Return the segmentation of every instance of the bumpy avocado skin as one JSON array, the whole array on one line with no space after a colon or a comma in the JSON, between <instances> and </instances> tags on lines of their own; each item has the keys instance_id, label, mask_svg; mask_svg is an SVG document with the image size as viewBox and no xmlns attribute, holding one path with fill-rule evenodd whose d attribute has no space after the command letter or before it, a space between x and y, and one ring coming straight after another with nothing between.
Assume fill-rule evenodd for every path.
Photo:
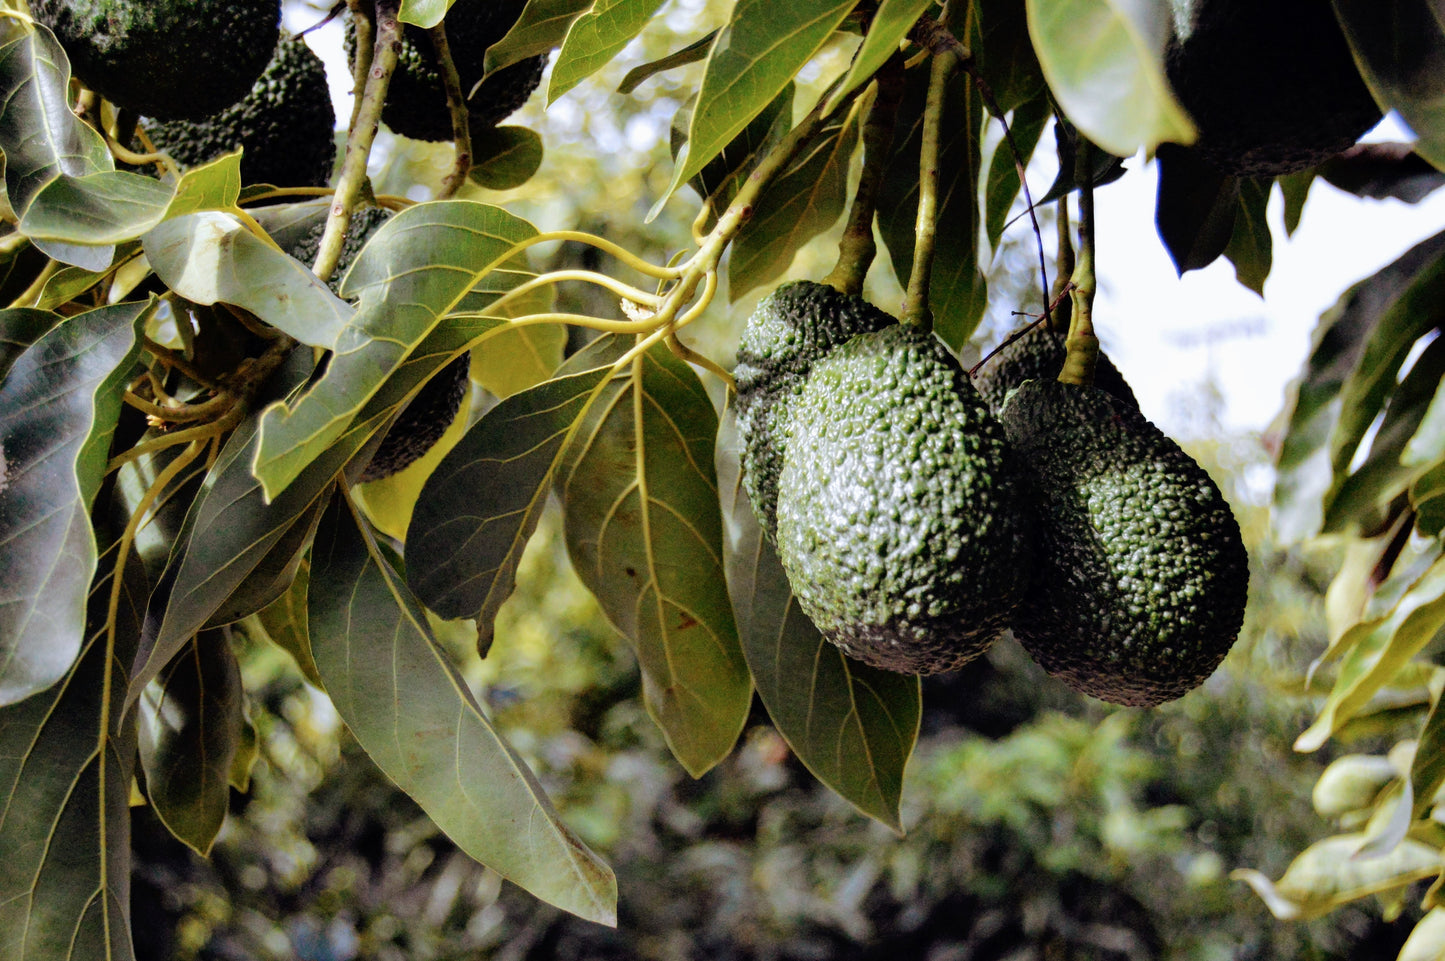
<instances>
[{"instance_id":1,"label":"bumpy avocado skin","mask_svg":"<svg viewBox=\"0 0 1445 961\"><path fill-rule=\"evenodd\" d=\"M347 270L375 231L393 215L392 211L379 207L368 207L353 212L337 263L327 283L334 292L339 292L340 283ZM314 263L325 228L325 221L323 218L307 232L287 253L308 266Z\"/></svg>"},{"instance_id":2,"label":"bumpy avocado skin","mask_svg":"<svg viewBox=\"0 0 1445 961\"><path fill-rule=\"evenodd\" d=\"M753 509L769 539L775 539L777 487L783 464L782 429L790 399L800 390L812 366L834 348L860 333L879 330L895 324L897 320L859 297L847 295L830 286L807 280L782 284L760 302L744 328L733 373L737 389L737 422L742 443L743 481Z\"/></svg>"},{"instance_id":3,"label":"bumpy avocado skin","mask_svg":"<svg viewBox=\"0 0 1445 961\"><path fill-rule=\"evenodd\" d=\"M1234 516L1207 472L1137 411L1098 389L1034 379L1011 393L1000 417L1010 442L1027 464L1039 538L1033 584L1013 623L1014 635L1045 670L1082 693L1123 705L1150 706L1177 698L1203 683L1225 657L1242 626L1248 587L1247 557Z\"/></svg>"},{"instance_id":4,"label":"bumpy avocado skin","mask_svg":"<svg viewBox=\"0 0 1445 961\"><path fill-rule=\"evenodd\" d=\"M1045 325L1039 324L1001 350L986 362L973 377L973 383L995 414L1001 410L1008 391L1031 379L1056 379L1063 365L1066 353L1063 337L1052 333ZM1101 351L1096 363L1095 386L1118 398L1129 407L1137 409L1138 403L1132 390L1112 362Z\"/></svg>"},{"instance_id":5,"label":"bumpy avocado skin","mask_svg":"<svg viewBox=\"0 0 1445 961\"><path fill-rule=\"evenodd\" d=\"M381 118L392 131L410 138L431 141L451 141L453 133L440 70L432 44L421 29L409 27L404 30L396 68L389 85ZM465 97L483 76L485 51L508 33L524 8L526 0L457 0L448 10L444 22L448 46L460 80L462 92ZM469 126L474 133L494 126L521 107L539 84L547 58L545 54L525 59L493 73L469 99ZM348 29L346 41L349 59L355 56L355 29Z\"/></svg>"},{"instance_id":6,"label":"bumpy avocado skin","mask_svg":"<svg viewBox=\"0 0 1445 961\"><path fill-rule=\"evenodd\" d=\"M70 60L74 76L117 105L160 120L200 119L227 107L244 97L265 68L279 38L280 0L29 0L31 13L54 32Z\"/></svg>"},{"instance_id":7,"label":"bumpy avocado skin","mask_svg":"<svg viewBox=\"0 0 1445 961\"><path fill-rule=\"evenodd\" d=\"M283 41L248 95L220 113L200 121L171 121L147 127L153 142L184 166L196 166L244 147L240 174L244 183L267 183L280 186L326 186L335 158L335 119L323 62L299 37Z\"/></svg>"},{"instance_id":8,"label":"bumpy avocado skin","mask_svg":"<svg viewBox=\"0 0 1445 961\"><path fill-rule=\"evenodd\" d=\"M357 481L363 483L388 477L407 467L425 454L441 437L456 417L463 399L470 388L470 354L463 354L452 361L427 381L397 417Z\"/></svg>"},{"instance_id":9,"label":"bumpy avocado skin","mask_svg":"<svg viewBox=\"0 0 1445 961\"><path fill-rule=\"evenodd\" d=\"M1346 149L1383 116L1362 80L1330 4L1316 0L1194 0L1186 5L1187 18L1169 45L1166 57L1167 75L1181 103L1195 120L1200 136L1195 145L1207 161L1225 173L1241 176L1275 176L1309 168Z\"/></svg>"},{"instance_id":10,"label":"bumpy avocado skin","mask_svg":"<svg viewBox=\"0 0 1445 961\"><path fill-rule=\"evenodd\" d=\"M1022 482L1001 428L954 359L930 333L898 325L856 336L816 363L791 407L777 501L777 550L800 606L824 635L851 657L883 669L919 675L952 670L983 653L1005 628L1026 587L1032 552L1031 522L1023 509Z\"/></svg>"}]
</instances>

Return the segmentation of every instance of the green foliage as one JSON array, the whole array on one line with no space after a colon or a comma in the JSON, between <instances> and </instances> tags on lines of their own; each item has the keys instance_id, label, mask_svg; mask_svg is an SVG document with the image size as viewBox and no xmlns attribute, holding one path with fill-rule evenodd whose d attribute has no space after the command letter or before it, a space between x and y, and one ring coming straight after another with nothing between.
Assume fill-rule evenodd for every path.
<instances>
[{"instance_id":1,"label":"green foliage","mask_svg":"<svg viewBox=\"0 0 1445 961\"><path fill-rule=\"evenodd\" d=\"M1160 232L1182 270L1228 255L1242 284L1261 290L1270 268L1269 182L1206 175L1169 157L1194 130L1168 86L1169 5L1163 0L973 0L939 9L913 0L698 3L682 18L654 0L378 1L377 26L406 22L401 70L378 57L363 78L329 185L280 191L230 147L185 170L130 150L138 112L166 120L165 88L178 86L187 118L215 113L245 93L275 46L275 0L151 29L177 4L106 4L134 27L97 61L85 44L110 36L62 13L101 4L34 2L42 22L0 9L0 291L0 854L0 956L76 960L205 955L233 938L247 956L320 956L301 933L277 935L287 899L339 919L387 911L355 954L428 957L465 916L470 956L526 930L624 949L626 940L560 914L615 924L619 886L649 905L646 938L687 926L703 954L795 937L800 955L823 956L876 930L909 955L922 917L941 943L1001 946L988 929L1095 957L1078 932L1102 930L1155 957L1166 927L1208 958L1229 915L1261 908L1225 881L1215 842L1282 914L1314 915L1372 891L1394 912L1445 844L1431 820L1445 770L1436 672L1442 484L1437 240L1354 289L1324 326L1283 437L1277 505L1283 526L1351 539L1322 629L1304 615L1257 620L1253 640L1308 633L1336 687L1300 745L1373 737L1318 793L1342 833L1313 847L1300 827L1304 788L1258 799L1239 789L1300 766L1271 751L1299 719L1276 691L1227 685L1151 717L1109 716L1066 697L1004 644L972 663L977 688L889 673L843 656L816 598L795 598L787 576L816 553L789 533L779 560L744 495L760 397L781 404L799 382L805 447L782 486L800 497L857 449L826 427L919 416L916 447L975 444L958 426L988 416L938 341L923 364L949 384L926 387L913 352L884 378L854 369L846 335L884 325L899 290L949 347L964 351L990 300L1043 285L1003 276L1025 169L1057 113L1059 223L1076 193L1124 174L1072 131L1121 156L1161 148ZM1445 47L1424 8L1375 22L1340 0L1334 4L1369 89L1420 127L1420 156L1370 150L1323 165L1317 175L1365 195L1417 196L1439 184L1436 103L1420 93ZM869 277L870 298L803 324L802 351L776 370L777 345L725 371L743 324L715 306L765 287L816 291L837 243L837 276ZM973 482L978 464L929 471L880 433L854 481ZM1018 585L1012 525L971 584L947 599L1007 609ZM530 94L555 49L549 102L564 98L573 128L495 127ZM442 146L374 134L378 122L446 140L464 111L472 139ZM444 64L421 31L443 27L464 98L443 89ZM988 512L945 491L950 523L978 526ZM207 850L233 882L171 883L165 870L200 878ZM1295 224L1313 173L1280 182ZM903 566L926 576L962 527ZM1441 922L1429 913L1403 957L1430 951ZM384 480L378 469L439 436L435 448ZM652 155L637 145L671 118L672 139ZM891 488L875 498L879 516L902 518ZM1309 586L1269 581L1296 609ZM1410 40L1411 70L1381 54ZM960 732L949 711L993 732ZM1310 578L1276 557L1278 578ZM307 835L333 845L322 864Z\"/></svg>"}]
</instances>

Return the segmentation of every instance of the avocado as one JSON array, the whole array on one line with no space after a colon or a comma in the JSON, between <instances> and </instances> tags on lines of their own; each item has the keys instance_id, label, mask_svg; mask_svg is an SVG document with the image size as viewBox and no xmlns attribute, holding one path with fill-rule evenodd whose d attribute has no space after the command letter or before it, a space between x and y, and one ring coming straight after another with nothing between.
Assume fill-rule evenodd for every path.
<instances>
[{"instance_id":1,"label":"avocado","mask_svg":"<svg viewBox=\"0 0 1445 961\"><path fill-rule=\"evenodd\" d=\"M69 58L74 75L87 86L117 106L159 120L198 120L228 107L244 97L265 68L279 39L281 0L32 0L28 5L35 19L53 31Z\"/></svg>"},{"instance_id":2,"label":"avocado","mask_svg":"<svg viewBox=\"0 0 1445 961\"><path fill-rule=\"evenodd\" d=\"M451 56L459 76L463 96L468 96L469 122L473 136L497 124L523 105L540 83L547 57L544 53L530 57L495 72L472 95L472 88L485 76L484 59L487 49L505 36L525 8L525 0L455 0L443 20ZM448 141L454 137L443 82L433 46L423 30L410 26L403 31L397 66L390 80L381 120L394 132L410 138L431 141ZM355 62L355 30L349 23L345 42L350 61Z\"/></svg>"},{"instance_id":3,"label":"avocado","mask_svg":"<svg viewBox=\"0 0 1445 961\"><path fill-rule=\"evenodd\" d=\"M835 347L859 333L880 330L896 323L895 319L859 297L848 295L830 286L807 280L782 284L759 302L744 327L733 373L737 390L737 423L743 446L743 481L753 509L770 541L775 538L777 484L782 468L781 426L790 399L801 387L813 365Z\"/></svg>"},{"instance_id":4,"label":"avocado","mask_svg":"<svg viewBox=\"0 0 1445 961\"><path fill-rule=\"evenodd\" d=\"M330 178L336 152L335 117L322 61L298 36L281 42L263 73L246 97L219 113L198 121L169 121L146 126L154 144L184 166L196 166L244 147L240 173L244 183L266 183L281 186L325 186Z\"/></svg>"},{"instance_id":5,"label":"avocado","mask_svg":"<svg viewBox=\"0 0 1445 961\"><path fill-rule=\"evenodd\" d=\"M1166 73L1178 99L1196 123L1199 135L1195 147L1207 161L1224 173L1239 176L1275 176L1309 168L1348 148L1383 116L1362 79L1330 3L1319 0L1180 0L1176 5L1176 30L1166 50Z\"/></svg>"},{"instance_id":6,"label":"avocado","mask_svg":"<svg viewBox=\"0 0 1445 961\"><path fill-rule=\"evenodd\" d=\"M932 334L911 326L898 325L853 337L814 364L789 411L777 502L777 552L800 606L821 632L847 655L886 670L923 675L952 670L983 653L1005 629L1027 586L1032 552L1031 522L1024 508L1023 483L1000 426L953 357Z\"/></svg>"},{"instance_id":7,"label":"avocado","mask_svg":"<svg viewBox=\"0 0 1445 961\"><path fill-rule=\"evenodd\" d=\"M1008 391L1031 379L1056 379L1062 368L1066 353L1063 336L1055 334L1044 323L1023 329L1022 335L990 357L973 377L973 383L996 415L1000 411ZM1094 385L1118 398L1129 407L1137 409L1138 403L1133 392L1118 370L1101 351L1096 361Z\"/></svg>"},{"instance_id":8,"label":"avocado","mask_svg":"<svg viewBox=\"0 0 1445 961\"><path fill-rule=\"evenodd\" d=\"M425 383L408 404L399 412L358 480L363 483L388 477L411 465L435 445L456 417L463 399L470 388L470 355L465 353L450 362Z\"/></svg>"},{"instance_id":9,"label":"avocado","mask_svg":"<svg viewBox=\"0 0 1445 961\"><path fill-rule=\"evenodd\" d=\"M1203 683L1226 656L1242 626L1248 588L1248 562L1237 522L1220 492L1204 469L1135 409L1100 389L1043 379L1027 381L1009 395L1000 416L1009 441L1027 465L1031 500L1038 528L1038 552L1032 585L1012 624L1015 637L1045 670L1081 693L1119 704L1147 707L1179 697Z\"/></svg>"},{"instance_id":10,"label":"avocado","mask_svg":"<svg viewBox=\"0 0 1445 961\"><path fill-rule=\"evenodd\" d=\"M347 270L375 231L394 214L390 210L380 207L368 207L354 211L350 220L339 257L328 283L333 292L339 293L340 283ZM310 267L314 262L325 230L326 220L323 216L285 252Z\"/></svg>"}]
</instances>

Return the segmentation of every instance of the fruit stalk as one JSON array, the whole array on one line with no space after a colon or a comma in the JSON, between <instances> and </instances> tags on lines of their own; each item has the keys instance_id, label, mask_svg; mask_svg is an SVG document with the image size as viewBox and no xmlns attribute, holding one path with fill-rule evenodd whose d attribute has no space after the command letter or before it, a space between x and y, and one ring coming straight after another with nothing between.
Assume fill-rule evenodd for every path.
<instances>
[{"instance_id":1,"label":"fruit stalk","mask_svg":"<svg viewBox=\"0 0 1445 961\"><path fill-rule=\"evenodd\" d=\"M1093 180L1091 154L1092 145L1080 136L1075 157L1075 179L1079 192L1079 246L1072 274L1071 315L1068 335L1065 342L1067 354L1058 378L1062 382L1092 387L1099 346L1092 323L1092 307L1097 286L1095 271L1095 234Z\"/></svg>"},{"instance_id":2,"label":"fruit stalk","mask_svg":"<svg viewBox=\"0 0 1445 961\"><path fill-rule=\"evenodd\" d=\"M952 56L935 56L932 63L930 80L922 123L922 136L920 154L919 199L915 229L915 243L911 275L900 320L904 324L931 331L933 320L928 298L935 242L938 199L938 165L940 149L940 130L947 84L958 61Z\"/></svg>"},{"instance_id":3,"label":"fruit stalk","mask_svg":"<svg viewBox=\"0 0 1445 961\"><path fill-rule=\"evenodd\" d=\"M461 79L450 51L443 20L427 32L433 45L446 96L451 123L455 154L454 165L443 181L436 199L448 199L454 196L464 182L471 166L472 156L469 111L465 96L461 88Z\"/></svg>"},{"instance_id":4,"label":"fruit stalk","mask_svg":"<svg viewBox=\"0 0 1445 961\"><path fill-rule=\"evenodd\" d=\"M365 180L370 151L379 125L381 112L390 78L396 67L402 27L398 18L399 0L376 0L376 36L370 68L350 127L342 165L325 230L319 244L313 271L323 281L329 279L340 257L351 215Z\"/></svg>"}]
</instances>

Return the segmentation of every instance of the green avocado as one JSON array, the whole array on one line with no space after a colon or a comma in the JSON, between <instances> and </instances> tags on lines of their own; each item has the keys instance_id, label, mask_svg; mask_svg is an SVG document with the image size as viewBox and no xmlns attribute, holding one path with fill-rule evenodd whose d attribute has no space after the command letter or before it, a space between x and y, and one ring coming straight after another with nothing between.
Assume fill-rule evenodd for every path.
<instances>
[{"instance_id":1,"label":"green avocado","mask_svg":"<svg viewBox=\"0 0 1445 961\"><path fill-rule=\"evenodd\" d=\"M1015 636L1044 669L1080 692L1117 704L1149 706L1177 698L1203 683L1226 656L1241 628L1247 596L1248 562L1237 522L1219 490L1203 469L1138 411L1099 389L1033 379L1011 392L1000 415L1008 440L1027 464L1039 546L1032 585L1012 624Z\"/></svg>"},{"instance_id":2,"label":"green avocado","mask_svg":"<svg viewBox=\"0 0 1445 961\"><path fill-rule=\"evenodd\" d=\"M69 58L75 77L117 106L158 120L201 119L233 104L245 96L265 68L278 41L281 5L277 0L29 0L32 16L53 31Z\"/></svg>"},{"instance_id":3,"label":"green avocado","mask_svg":"<svg viewBox=\"0 0 1445 961\"><path fill-rule=\"evenodd\" d=\"M540 83L547 56L543 54L529 57L485 77L484 59L487 49L505 36L525 8L525 0L457 0L448 9L444 21L448 47L459 76L463 96L468 97L469 125L473 135L497 124L521 107ZM397 67L391 78L381 120L397 134L426 141L446 141L454 138L441 73L434 49L424 30L409 26L404 29ZM348 24L346 46L349 60L355 61L355 30ZM473 95L472 88L483 81Z\"/></svg>"},{"instance_id":4,"label":"green avocado","mask_svg":"<svg viewBox=\"0 0 1445 961\"><path fill-rule=\"evenodd\" d=\"M1331 4L1322 0L1176 0L1176 31L1166 51L1166 72L1179 101L1196 122L1199 135L1195 148L1217 169L1236 176L1276 176L1309 168L1344 150L1381 119L1382 114L1361 77Z\"/></svg>"},{"instance_id":5,"label":"green avocado","mask_svg":"<svg viewBox=\"0 0 1445 961\"><path fill-rule=\"evenodd\" d=\"M852 338L815 363L791 406L777 500L777 552L801 608L825 636L848 655L882 669L921 675L952 670L983 653L1004 630L1026 589L1032 553L1031 522L1024 509L1023 484L1001 428L956 361L931 333L897 325Z\"/></svg>"},{"instance_id":6,"label":"green avocado","mask_svg":"<svg viewBox=\"0 0 1445 961\"><path fill-rule=\"evenodd\" d=\"M245 98L217 114L199 121L169 121L146 127L154 144L184 166L197 166L244 147L240 173L244 184L265 183L280 186L326 186L335 158L335 118L322 60L298 37L282 41L262 74Z\"/></svg>"},{"instance_id":7,"label":"green avocado","mask_svg":"<svg viewBox=\"0 0 1445 961\"><path fill-rule=\"evenodd\" d=\"M859 333L880 330L896 323L896 319L859 297L848 295L830 286L807 280L782 284L761 301L745 324L733 373L737 389L736 414L741 441L744 485L754 510L769 540L775 538L777 485L782 466L781 426L791 397L799 391L812 366L835 347Z\"/></svg>"},{"instance_id":8,"label":"green avocado","mask_svg":"<svg viewBox=\"0 0 1445 961\"><path fill-rule=\"evenodd\" d=\"M353 211L337 263L327 283L334 292L339 292L340 283L347 270L375 231L393 215L392 211L381 207L369 207ZM314 263L326 225L326 218L322 217L285 252L310 267Z\"/></svg>"},{"instance_id":9,"label":"green avocado","mask_svg":"<svg viewBox=\"0 0 1445 961\"><path fill-rule=\"evenodd\" d=\"M1066 353L1063 337L1054 333L1043 323L1031 328L1021 328L1025 333L990 357L973 377L973 383L996 415L1001 410L1008 391L1031 379L1056 379L1062 368ZM1118 398L1129 407L1137 409L1138 403L1132 390L1109 358L1100 351L1096 364L1094 385Z\"/></svg>"}]
</instances>

